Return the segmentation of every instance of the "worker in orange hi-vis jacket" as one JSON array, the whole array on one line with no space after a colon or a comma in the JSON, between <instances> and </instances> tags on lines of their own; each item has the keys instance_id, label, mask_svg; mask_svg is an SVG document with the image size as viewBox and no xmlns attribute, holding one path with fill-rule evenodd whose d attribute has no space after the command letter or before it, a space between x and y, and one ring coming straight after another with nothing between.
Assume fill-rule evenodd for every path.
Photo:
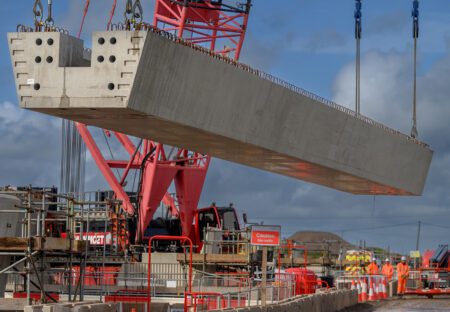
<instances>
[{"instance_id":1,"label":"worker in orange hi-vis jacket","mask_svg":"<svg viewBox=\"0 0 450 312\"><path fill-rule=\"evenodd\" d=\"M401 261L397 266L397 273L398 281L397 294L402 297L406 289L406 285L409 275L409 267L407 263L406 262L406 257L402 256Z\"/></svg>"},{"instance_id":2,"label":"worker in orange hi-vis jacket","mask_svg":"<svg viewBox=\"0 0 450 312\"><path fill-rule=\"evenodd\" d=\"M372 261L367 268L367 274L372 275L378 275L379 273L379 269L377 264L376 263L376 257L372 258Z\"/></svg>"},{"instance_id":3,"label":"worker in orange hi-vis jacket","mask_svg":"<svg viewBox=\"0 0 450 312\"><path fill-rule=\"evenodd\" d=\"M386 277L389 282L391 281L394 273L394 269L391 263L389 258L386 258L385 261L385 263L382 268L382 274Z\"/></svg>"}]
</instances>

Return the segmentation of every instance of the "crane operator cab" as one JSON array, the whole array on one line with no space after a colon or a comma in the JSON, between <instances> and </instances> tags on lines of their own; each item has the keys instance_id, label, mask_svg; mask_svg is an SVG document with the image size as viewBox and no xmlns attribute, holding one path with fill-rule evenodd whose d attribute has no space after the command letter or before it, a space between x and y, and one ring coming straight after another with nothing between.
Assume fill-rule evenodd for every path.
<instances>
[{"instance_id":1,"label":"crane operator cab","mask_svg":"<svg viewBox=\"0 0 450 312\"><path fill-rule=\"evenodd\" d=\"M221 252L225 252L230 253L231 249L235 249L237 246L232 246L232 242L240 240L240 231L241 229L235 208L231 205L228 207L218 207L213 203L210 207L199 209L196 216L196 224L195 228L196 232L197 244L201 250L207 240L209 245L214 245L219 248Z\"/></svg>"}]
</instances>

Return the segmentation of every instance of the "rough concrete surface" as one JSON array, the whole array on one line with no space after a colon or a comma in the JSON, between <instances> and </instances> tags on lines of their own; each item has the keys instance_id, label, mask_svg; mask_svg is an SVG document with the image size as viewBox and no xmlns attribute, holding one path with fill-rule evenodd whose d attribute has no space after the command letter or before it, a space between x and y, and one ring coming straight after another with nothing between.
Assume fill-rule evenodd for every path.
<instances>
[{"instance_id":1,"label":"rough concrete surface","mask_svg":"<svg viewBox=\"0 0 450 312\"><path fill-rule=\"evenodd\" d=\"M417 195L422 194L433 153L426 145L374 122L336 104L245 66L240 66L151 32L139 31L94 32L92 53L85 53L82 40L60 33L9 33L8 37L17 90L21 107L48 114L203 153L223 159L356 194Z\"/></svg>"},{"instance_id":2,"label":"rough concrete surface","mask_svg":"<svg viewBox=\"0 0 450 312\"><path fill-rule=\"evenodd\" d=\"M357 304L358 300L357 290L333 290L327 292L319 293L311 295L303 296L285 301L277 304L269 305L265 307L257 306L242 308L222 310L224 311L237 312L336 312L348 307L351 307Z\"/></svg>"},{"instance_id":3,"label":"rough concrete surface","mask_svg":"<svg viewBox=\"0 0 450 312\"><path fill-rule=\"evenodd\" d=\"M10 312L23 311L27 303L26 304L26 299L22 299L4 298L0 298L0 311L3 312Z\"/></svg>"},{"instance_id":4,"label":"rough concrete surface","mask_svg":"<svg viewBox=\"0 0 450 312\"><path fill-rule=\"evenodd\" d=\"M24 312L118 312L118 305L115 303L88 302L76 302L74 303L57 303L27 306L24 308Z\"/></svg>"},{"instance_id":5,"label":"rough concrete surface","mask_svg":"<svg viewBox=\"0 0 450 312\"><path fill-rule=\"evenodd\" d=\"M338 312L370 312L374 311L385 312L403 312L430 311L450 311L450 297L438 297L433 299L412 297L405 297L405 299L395 299L384 301L369 303L365 303L356 305L350 308L346 308Z\"/></svg>"}]
</instances>

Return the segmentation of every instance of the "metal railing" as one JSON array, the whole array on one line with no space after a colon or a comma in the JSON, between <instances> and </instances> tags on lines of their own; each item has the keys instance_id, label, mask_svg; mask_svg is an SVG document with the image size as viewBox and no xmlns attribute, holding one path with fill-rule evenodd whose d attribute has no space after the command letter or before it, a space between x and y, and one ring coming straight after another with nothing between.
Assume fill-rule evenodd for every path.
<instances>
[{"instance_id":1,"label":"metal railing","mask_svg":"<svg viewBox=\"0 0 450 312\"><path fill-rule=\"evenodd\" d=\"M250 249L250 241L248 235L248 231L244 230L223 230L212 227L210 228L206 228L204 232L204 242L203 253L210 254L239 254L248 256Z\"/></svg>"}]
</instances>

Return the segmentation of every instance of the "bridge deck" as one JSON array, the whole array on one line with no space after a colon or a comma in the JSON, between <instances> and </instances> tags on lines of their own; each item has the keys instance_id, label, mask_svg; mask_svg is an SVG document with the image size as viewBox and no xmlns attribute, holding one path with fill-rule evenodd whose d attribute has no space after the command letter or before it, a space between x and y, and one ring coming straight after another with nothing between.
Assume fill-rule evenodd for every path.
<instances>
[{"instance_id":1,"label":"bridge deck","mask_svg":"<svg viewBox=\"0 0 450 312\"><path fill-rule=\"evenodd\" d=\"M356 194L420 195L423 190L433 152L424 144L362 116L358 116L352 111L271 76L225 58L211 56L206 50L178 42L168 35L150 31L130 32L94 32L92 52L84 50L82 41L68 35L57 33L10 33L8 37L20 103L24 108L152 140L209 154L215 157ZM55 42L51 45L47 42L50 38Z\"/></svg>"}]
</instances>

